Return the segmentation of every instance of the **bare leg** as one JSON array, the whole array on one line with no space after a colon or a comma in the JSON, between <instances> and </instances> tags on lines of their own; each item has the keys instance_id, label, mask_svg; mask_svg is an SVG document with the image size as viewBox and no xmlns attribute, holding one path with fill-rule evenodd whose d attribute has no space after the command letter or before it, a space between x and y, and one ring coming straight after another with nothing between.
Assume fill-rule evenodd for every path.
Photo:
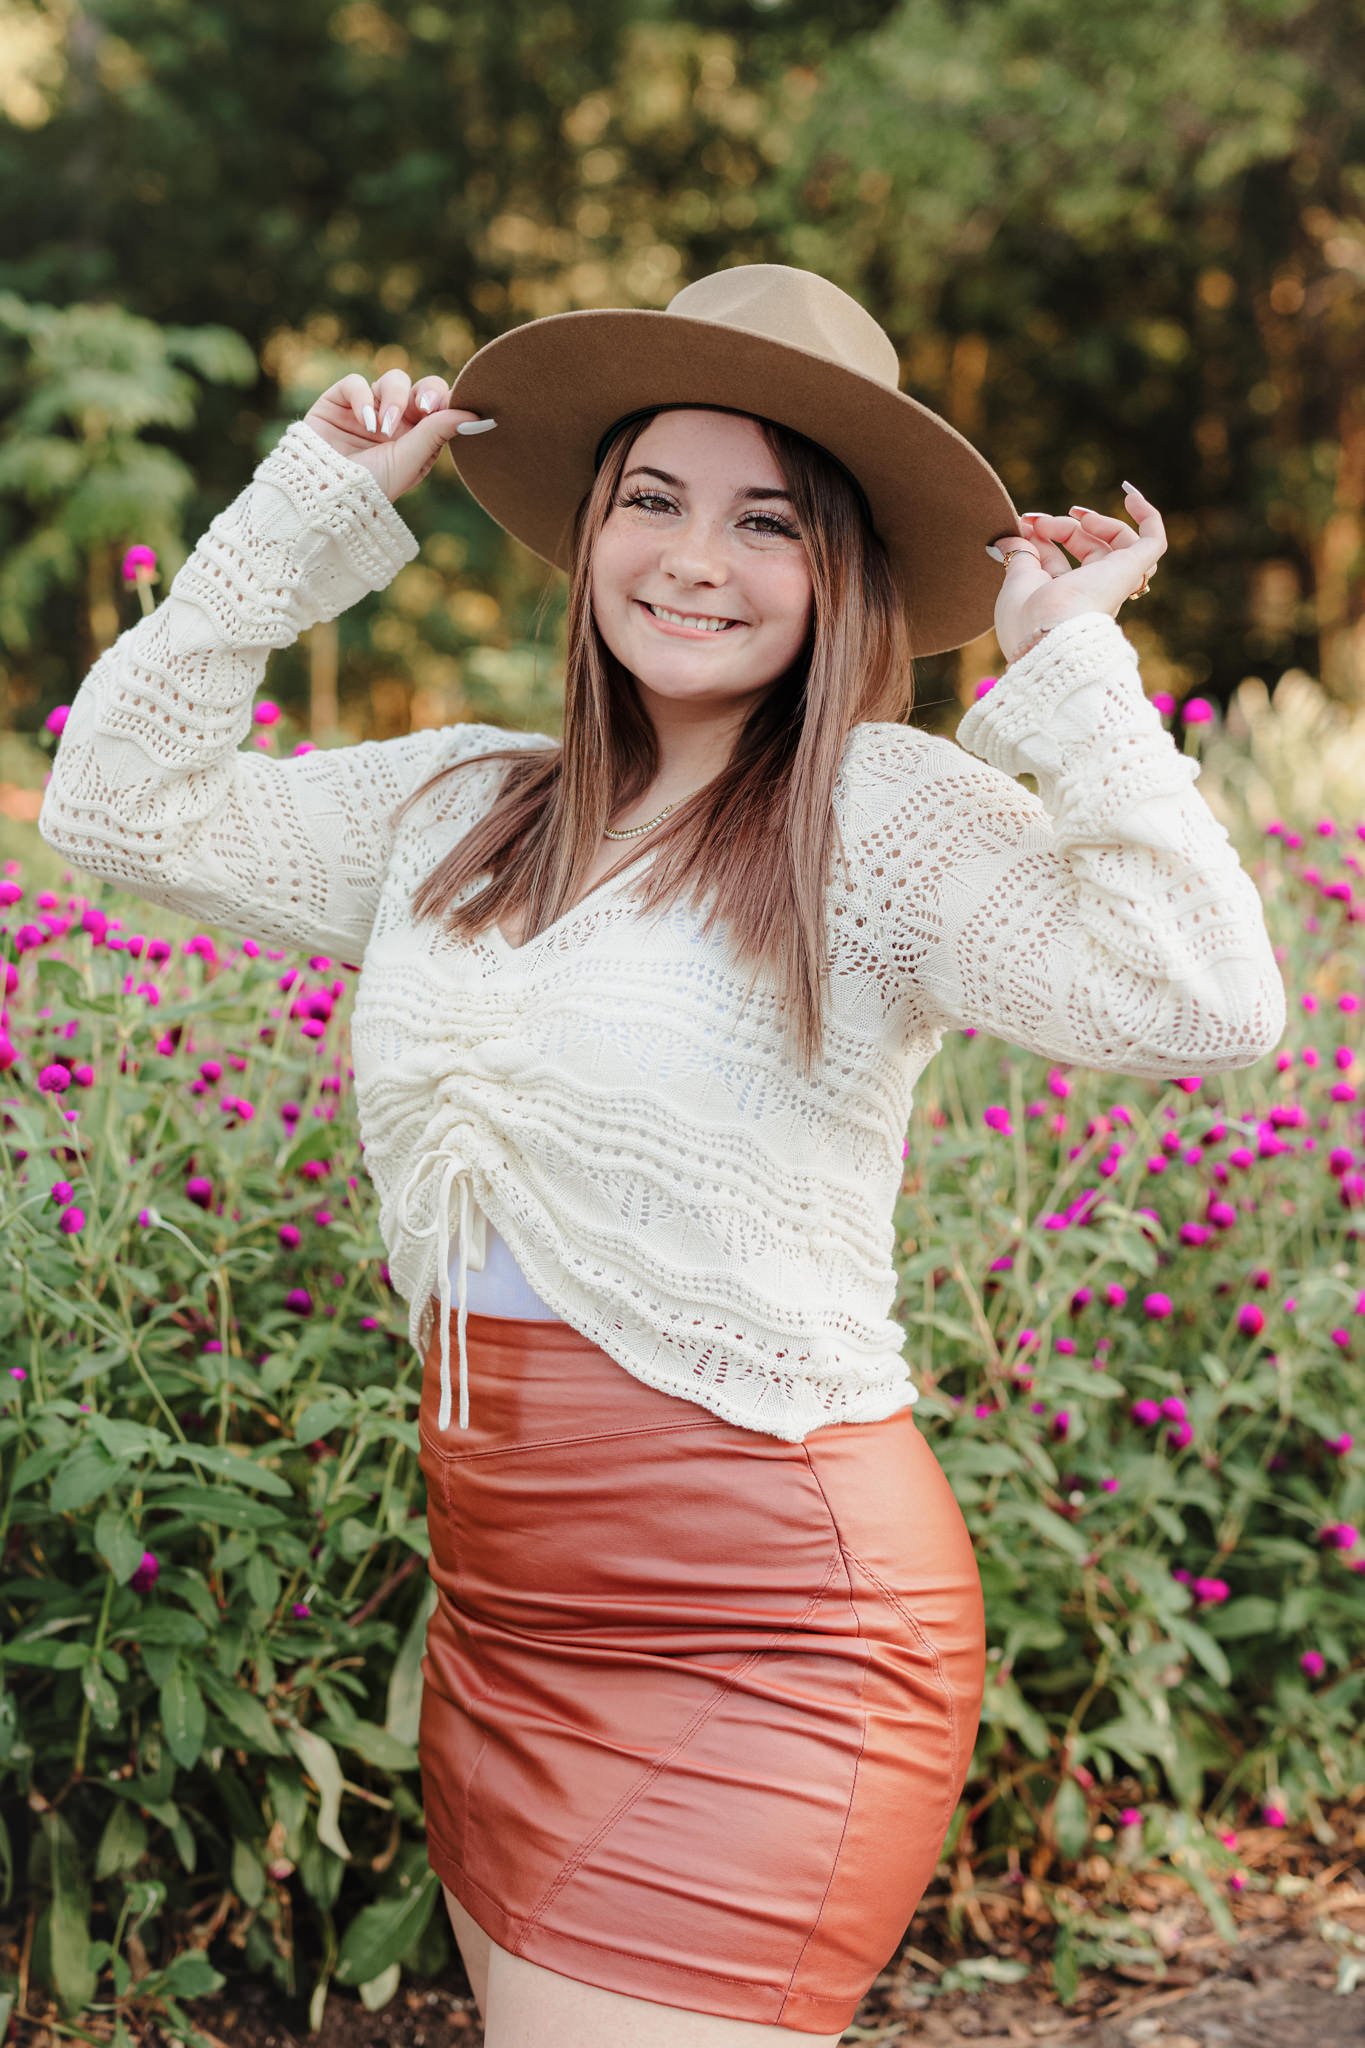
<instances>
[{"instance_id":1,"label":"bare leg","mask_svg":"<svg viewBox=\"0 0 1365 2048\"><path fill-rule=\"evenodd\" d=\"M772 2025L739 2021L627 1996L573 1980L490 1944L486 2048L603 2048L763 2048L838 2048L842 2034L814 2034Z\"/></svg>"},{"instance_id":2,"label":"bare leg","mask_svg":"<svg viewBox=\"0 0 1365 2048\"><path fill-rule=\"evenodd\" d=\"M481 2019L486 2019L491 1938L473 1919L444 1884L443 1891L452 1925Z\"/></svg>"}]
</instances>

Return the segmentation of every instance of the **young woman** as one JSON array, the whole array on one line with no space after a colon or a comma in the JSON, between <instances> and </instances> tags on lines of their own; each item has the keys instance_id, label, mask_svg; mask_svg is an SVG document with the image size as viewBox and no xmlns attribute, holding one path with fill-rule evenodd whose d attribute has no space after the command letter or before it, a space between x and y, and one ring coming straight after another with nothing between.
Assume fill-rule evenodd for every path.
<instances>
[{"instance_id":1,"label":"young woman","mask_svg":"<svg viewBox=\"0 0 1365 2048\"><path fill-rule=\"evenodd\" d=\"M895 349L861 306L811 273L760 264L700 279L661 312L594 311L531 322L481 349L456 379L344 376L286 434L177 575L163 604L100 658L71 708L39 823L51 845L150 900L362 966L351 1027L359 1120L391 1271L426 1369L419 1417L437 1605L429 1627L420 1749L429 1846L493 2048L695 2048L838 2040L930 1882L972 1759L986 1671L982 1594L967 1528L915 1412L896 1319L892 1217L914 1084L949 1029L976 1026L1049 1057L1141 1076L1231 1070L1266 1056L1284 1030L1284 992L1255 890L1142 689L1133 649L1115 622L1167 548L1158 510L1125 485L1135 524L1087 508L1018 517L994 471L946 422L899 392ZM450 446L471 492L509 531L570 573L563 740L467 724L280 761L238 751L269 650L391 580L418 545L392 506ZM973 640L993 624L1009 668L945 741L909 726L913 657Z\"/></svg>"}]
</instances>

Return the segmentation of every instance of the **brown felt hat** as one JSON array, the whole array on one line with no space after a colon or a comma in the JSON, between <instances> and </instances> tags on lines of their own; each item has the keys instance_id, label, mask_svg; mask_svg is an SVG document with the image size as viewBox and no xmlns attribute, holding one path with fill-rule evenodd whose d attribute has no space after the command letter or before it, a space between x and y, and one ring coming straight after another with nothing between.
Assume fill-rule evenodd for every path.
<instances>
[{"instance_id":1,"label":"brown felt hat","mask_svg":"<svg viewBox=\"0 0 1365 2048\"><path fill-rule=\"evenodd\" d=\"M753 264L712 273L679 290L664 311L612 309L567 312L528 321L487 343L460 369L449 404L497 420L496 431L451 439L452 458L470 493L504 529L545 560L568 570L573 519L616 426L637 412L683 405L747 412L794 429L831 454L859 485L905 598L914 655L926 656L958 648L991 630L1004 571L985 554L987 544L1020 531L1017 512L998 474L965 438L932 410L898 390L898 352L880 325L855 299L817 273L779 264Z\"/></svg>"}]
</instances>

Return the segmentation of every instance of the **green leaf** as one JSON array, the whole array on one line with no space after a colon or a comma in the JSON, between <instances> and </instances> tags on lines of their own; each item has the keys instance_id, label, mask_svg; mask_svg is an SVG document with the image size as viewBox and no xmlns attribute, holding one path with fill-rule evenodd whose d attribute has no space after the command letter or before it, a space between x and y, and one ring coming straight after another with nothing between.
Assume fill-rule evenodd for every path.
<instances>
[{"instance_id":1,"label":"green leaf","mask_svg":"<svg viewBox=\"0 0 1365 2048\"><path fill-rule=\"evenodd\" d=\"M92 1649L91 1653L82 1670L82 1691L91 1708L93 1719L102 1733L110 1733L119 1724L120 1708L117 1692L97 1660Z\"/></svg>"},{"instance_id":2,"label":"green leaf","mask_svg":"<svg viewBox=\"0 0 1365 2048\"><path fill-rule=\"evenodd\" d=\"M341 1941L336 1974L337 1983L348 1987L372 1983L402 1958L427 1927L436 1900L439 1880L430 1868L420 1878L392 1897L381 1899L362 1909L349 1924Z\"/></svg>"},{"instance_id":3,"label":"green leaf","mask_svg":"<svg viewBox=\"0 0 1365 2048\"><path fill-rule=\"evenodd\" d=\"M279 1509L228 1488L178 1486L148 1495L150 1504L158 1508L174 1509L208 1521L239 1529L277 1528L286 1522L286 1515Z\"/></svg>"},{"instance_id":4,"label":"green leaf","mask_svg":"<svg viewBox=\"0 0 1365 2048\"><path fill-rule=\"evenodd\" d=\"M1083 1853L1090 1834L1090 1821L1084 1793L1073 1777L1068 1774L1059 1784L1054 1809L1054 1831L1059 1846L1065 1856L1074 1861Z\"/></svg>"},{"instance_id":5,"label":"green leaf","mask_svg":"<svg viewBox=\"0 0 1365 2048\"><path fill-rule=\"evenodd\" d=\"M89 1420L90 1432L112 1458L119 1462L130 1462L142 1454L160 1448L171 1441L164 1431L101 1414L93 1414Z\"/></svg>"},{"instance_id":6,"label":"green leaf","mask_svg":"<svg viewBox=\"0 0 1365 2048\"><path fill-rule=\"evenodd\" d=\"M1230 1664L1220 1645L1206 1629L1186 1616L1172 1614L1166 1621L1172 1635L1185 1643L1199 1663L1219 1685L1229 1686L1232 1677Z\"/></svg>"},{"instance_id":7,"label":"green leaf","mask_svg":"<svg viewBox=\"0 0 1365 2048\"><path fill-rule=\"evenodd\" d=\"M402 1642L390 1674L387 1696L385 1726L389 1734L404 1744L413 1745L417 1743L423 1682L421 1668L429 1619L436 1605L437 1594L435 1585L428 1575L424 1583L424 1590Z\"/></svg>"},{"instance_id":8,"label":"green leaf","mask_svg":"<svg viewBox=\"0 0 1365 2048\"><path fill-rule=\"evenodd\" d=\"M196 1647L206 1642L208 1633L201 1621L179 1608L149 1606L138 1618L130 1631L142 1647L152 1646Z\"/></svg>"},{"instance_id":9,"label":"green leaf","mask_svg":"<svg viewBox=\"0 0 1365 2048\"><path fill-rule=\"evenodd\" d=\"M90 1505L124 1476L124 1468L95 1443L85 1442L60 1467L51 1487L50 1504L55 1513L73 1512Z\"/></svg>"},{"instance_id":10,"label":"green leaf","mask_svg":"<svg viewBox=\"0 0 1365 2048\"><path fill-rule=\"evenodd\" d=\"M47 1926L47 1954L51 1987L67 2014L79 2012L92 2000L98 1979L90 1961L89 1894L81 1873L77 1840L61 1814L50 1810L42 1816L41 1824L48 1852L51 1899L45 1915Z\"/></svg>"},{"instance_id":11,"label":"green leaf","mask_svg":"<svg viewBox=\"0 0 1365 2048\"><path fill-rule=\"evenodd\" d=\"M203 1686L215 1709L252 1748L269 1755L282 1755L284 1746L264 1703L258 1696L242 1688L223 1682L206 1670L202 1675Z\"/></svg>"},{"instance_id":12,"label":"green leaf","mask_svg":"<svg viewBox=\"0 0 1365 2048\"><path fill-rule=\"evenodd\" d=\"M189 1769L197 1762L201 1752L206 1724L206 1714L203 1696L196 1681L182 1662L177 1662L160 1688L161 1717L167 1744L176 1761L184 1768Z\"/></svg>"},{"instance_id":13,"label":"green leaf","mask_svg":"<svg viewBox=\"0 0 1365 2048\"><path fill-rule=\"evenodd\" d=\"M997 1520L1015 1519L1024 1521L1051 1545L1078 1560L1089 1553L1092 1546L1092 1537L1040 1502L1022 1499L997 1509Z\"/></svg>"},{"instance_id":14,"label":"green leaf","mask_svg":"<svg viewBox=\"0 0 1365 2048\"><path fill-rule=\"evenodd\" d=\"M295 1440L301 1444L311 1443L323 1437L351 1416L355 1404L349 1395L341 1396L331 1395L309 1402L294 1424Z\"/></svg>"},{"instance_id":15,"label":"green leaf","mask_svg":"<svg viewBox=\"0 0 1365 2048\"><path fill-rule=\"evenodd\" d=\"M285 1729L286 1738L316 1786L319 1796L317 1831L319 1840L344 1860L350 1861L351 1853L340 1832L339 1813L343 1787L340 1764L332 1745L315 1731L292 1722ZM371 1970L366 1976L377 1974Z\"/></svg>"},{"instance_id":16,"label":"green leaf","mask_svg":"<svg viewBox=\"0 0 1365 2048\"><path fill-rule=\"evenodd\" d=\"M257 1551L248 1560L245 1570L245 1580L248 1592L255 1607L265 1614L272 1613L280 1598L281 1583L278 1571L274 1564L264 1553Z\"/></svg>"},{"instance_id":17,"label":"green leaf","mask_svg":"<svg viewBox=\"0 0 1365 2048\"><path fill-rule=\"evenodd\" d=\"M402 1974L401 1965L395 1961L375 1978L358 1986L361 2002L367 2011L373 2012L379 2010L390 2001L398 1990Z\"/></svg>"},{"instance_id":18,"label":"green leaf","mask_svg":"<svg viewBox=\"0 0 1365 2048\"><path fill-rule=\"evenodd\" d=\"M1218 1610L1216 1616L1217 1635L1220 1639L1229 1640L1253 1636L1270 1638L1276 1626L1279 1611L1276 1601L1262 1595L1245 1595L1230 1601Z\"/></svg>"},{"instance_id":19,"label":"green leaf","mask_svg":"<svg viewBox=\"0 0 1365 2048\"><path fill-rule=\"evenodd\" d=\"M293 1489L281 1475L256 1461L249 1453L232 1451L222 1446L186 1444L175 1446L175 1455L237 1482L244 1487L279 1497L292 1497Z\"/></svg>"},{"instance_id":20,"label":"green leaf","mask_svg":"<svg viewBox=\"0 0 1365 2048\"><path fill-rule=\"evenodd\" d=\"M266 1888L266 1875L263 1863L249 1844L238 1837L234 1842L231 1863L231 1873L233 1888L246 1906L253 1909L260 1906L265 1896Z\"/></svg>"},{"instance_id":21,"label":"green leaf","mask_svg":"<svg viewBox=\"0 0 1365 2048\"><path fill-rule=\"evenodd\" d=\"M144 1546L129 1517L121 1510L106 1508L96 1517L94 1535L96 1549L108 1564L117 1584L126 1584L141 1562Z\"/></svg>"},{"instance_id":22,"label":"green leaf","mask_svg":"<svg viewBox=\"0 0 1365 2048\"><path fill-rule=\"evenodd\" d=\"M325 1732L331 1741L354 1752L385 1773L399 1774L417 1769L418 1761L416 1747L401 1741L377 1724L357 1719L343 1728L332 1722L326 1723Z\"/></svg>"},{"instance_id":23,"label":"green leaf","mask_svg":"<svg viewBox=\"0 0 1365 2048\"><path fill-rule=\"evenodd\" d=\"M94 1875L100 1881L135 1867L144 1853L147 1845L147 1830L141 1816L132 1805L121 1799L114 1804L101 1835L95 1854Z\"/></svg>"},{"instance_id":24,"label":"green leaf","mask_svg":"<svg viewBox=\"0 0 1365 2048\"><path fill-rule=\"evenodd\" d=\"M178 1998L205 1996L221 1988L226 1978L212 1966L206 1955L196 1950L185 1950L175 1956L160 1977L160 1990Z\"/></svg>"}]
</instances>

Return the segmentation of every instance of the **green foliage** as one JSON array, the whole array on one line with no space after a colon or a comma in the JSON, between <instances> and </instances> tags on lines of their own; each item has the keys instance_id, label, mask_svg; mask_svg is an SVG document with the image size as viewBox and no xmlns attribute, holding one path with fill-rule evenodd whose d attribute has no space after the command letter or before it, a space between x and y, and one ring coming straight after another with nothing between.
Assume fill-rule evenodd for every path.
<instances>
[{"instance_id":1,"label":"green foliage","mask_svg":"<svg viewBox=\"0 0 1365 2048\"><path fill-rule=\"evenodd\" d=\"M347 982L326 959L289 969L247 944L224 949L157 913L158 958L41 924L34 889L4 908L0 949L12 968L0 1212L0 1759L0 1909L34 1901L34 1972L66 2011L173 2012L218 1976L193 1933L204 1893L228 1901L216 1962L240 1960L319 2013L331 1980L382 2006L407 1969L436 1967L449 1939L424 1851L416 1745L429 1588L415 1420L420 1381L363 1186L344 1056ZM1341 1148L1359 1156L1360 1011L1331 1007L1352 981L1347 898L1326 896L1331 868L1252 854L1246 819L1239 825L1295 990L1316 990L1276 1062L1185 1088L1046 1069L990 1041L947 1044L922 1081L898 1213L902 1314L925 1427L972 1529L985 1591L991 1659L977 1753L949 1846L986 1876L1025 1854L1057 1913L1059 1996L1139 1931L1077 1914L1068 1876L1102 1846L1119 1865L1170 1867L1231 1927L1224 1887L1237 1862L1220 1832L1265 1803L1318 1830L1363 1774L1359 1548L1340 1547L1365 1517L1365 1481L1344 1429L1359 1400L1361 1179L1341 1172ZM1230 787L1248 786L1232 740L1209 742ZM1236 1212L1204 1240L1188 1231L1220 1197ZM148 934L137 907L107 939ZM1140 1400L1169 1404L1156 1426L1139 1417ZM1262 1331L1241 1326L1247 1303L1264 1306Z\"/></svg>"}]
</instances>

